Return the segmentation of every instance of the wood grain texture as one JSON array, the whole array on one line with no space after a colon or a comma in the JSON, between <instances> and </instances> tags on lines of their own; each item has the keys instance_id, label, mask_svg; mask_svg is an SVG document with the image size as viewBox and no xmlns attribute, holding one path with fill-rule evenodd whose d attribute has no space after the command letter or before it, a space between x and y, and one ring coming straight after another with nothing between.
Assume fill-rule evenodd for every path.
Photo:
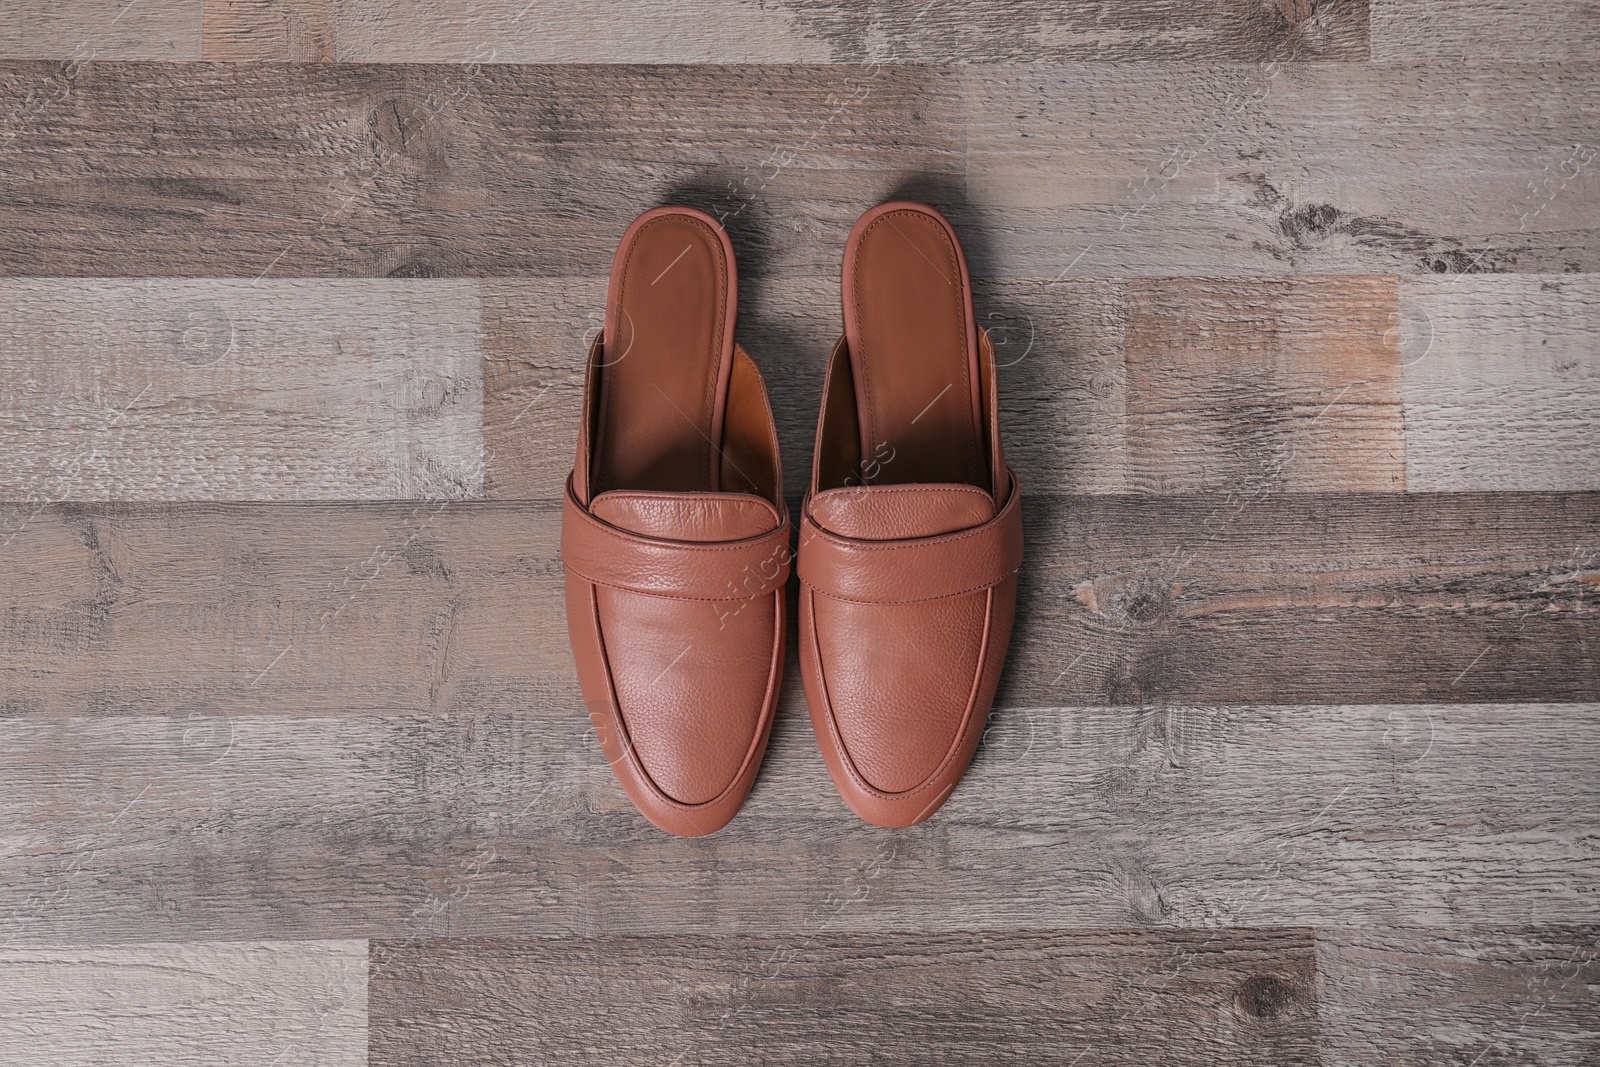
<instances>
[{"instance_id":1,"label":"wood grain texture","mask_svg":"<svg viewBox=\"0 0 1600 1067\"><path fill-rule=\"evenodd\" d=\"M836 797L796 690L789 690L755 792L727 830L689 842L663 836L635 812L600 755L580 700L524 698L503 711L460 711L450 717L351 709L309 718L280 714L36 717L0 719L0 808L8 846L0 854L0 940L30 944L233 938L580 937L1080 929L1324 926L1485 927L1600 922L1593 886L1600 718L1586 705L1416 705L1364 707L1000 708L971 771L941 813L915 830L890 834L861 823Z\"/></svg>"},{"instance_id":2,"label":"wood grain texture","mask_svg":"<svg viewBox=\"0 0 1600 1067\"><path fill-rule=\"evenodd\" d=\"M1516 694L1577 701L1600 700L1596 637L1600 618L1592 592L1600 537L1600 497L1593 494L1290 494L1264 479L1217 495L1034 500L1026 520L1028 543L1013 644L1001 699L1028 704L1138 704L1517 700Z\"/></svg>"},{"instance_id":3,"label":"wood grain texture","mask_svg":"<svg viewBox=\"0 0 1600 1067\"><path fill-rule=\"evenodd\" d=\"M69 81L81 64L94 60L150 60L181 61L201 58L201 0L51 0L46 3L15 2L0 7L0 59L60 59L69 65L63 73Z\"/></svg>"},{"instance_id":4,"label":"wood grain texture","mask_svg":"<svg viewBox=\"0 0 1600 1067\"><path fill-rule=\"evenodd\" d=\"M202 58L208 61L261 61L326 62L334 59L334 0L204 0Z\"/></svg>"},{"instance_id":5,"label":"wood grain texture","mask_svg":"<svg viewBox=\"0 0 1600 1067\"><path fill-rule=\"evenodd\" d=\"M1223 496L1030 498L1024 505L1029 554L1002 701L1048 705L1600 700L1593 587L1600 550L1600 498L1593 494L1286 494L1264 483ZM558 512L553 506L440 501L407 505L53 505L4 511L6 584L0 587L5 707L16 715L69 716L85 706L115 714L314 714L358 707L422 713L517 710L529 699L577 699L563 621Z\"/></svg>"},{"instance_id":6,"label":"wood grain texture","mask_svg":"<svg viewBox=\"0 0 1600 1067\"><path fill-rule=\"evenodd\" d=\"M1600 10L1589 0L1372 0L1370 16L1371 55L1374 60L1403 60L1424 57L1501 61L1512 57L1538 62L1594 59L1600 56Z\"/></svg>"},{"instance_id":7,"label":"wood grain texture","mask_svg":"<svg viewBox=\"0 0 1600 1067\"><path fill-rule=\"evenodd\" d=\"M170 500L449 499L476 496L482 481L480 309L474 283L453 281L12 280L0 280L0 490L0 498L34 510L56 500Z\"/></svg>"},{"instance_id":8,"label":"wood grain texture","mask_svg":"<svg viewBox=\"0 0 1600 1067\"><path fill-rule=\"evenodd\" d=\"M567 0L530 7L518 0L466 3L459 0L399 10L378 0L346 0L338 9L339 59L364 62L428 62L483 61L527 63L726 63L730 62L957 63L1013 60L1265 60L1269 59L1358 60L1367 56L1368 0L1334 0L1313 5L1295 0L1207 0L1183 4L1145 0L1102 7L1050 3L1045 0L934 0L879 0L866 4L829 0L796 0L759 4L740 0L583 4Z\"/></svg>"},{"instance_id":9,"label":"wood grain texture","mask_svg":"<svg viewBox=\"0 0 1600 1067\"><path fill-rule=\"evenodd\" d=\"M925 67L379 66L250 64L96 65L76 86L73 108L47 108L0 151L0 271L27 275L314 276L465 276L606 274L618 235L645 206L684 201L723 217L739 244L742 274L795 269L815 277L837 271L838 244L861 211L899 192L937 198L961 186L960 79ZM42 64L0 64L0 91L20 95L47 84L53 68Z\"/></svg>"},{"instance_id":10,"label":"wood grain texture","mask_svg":"<svg viewBox=\"0 0 1600 1067\"><path fill-rule=\"evenodd\" d=\"M540 1062L631 1064L680 1062L806 1064L833 1063L1025 1062L1318 1063L1313 944L1308 930L1227 934L1060 933L845 937L824 931L794 942L761 938L498 942L424 942L373 946L371 1061L374 1065L453 1063L475 1065Z\"/></svg>"},{"instance_id":11,"label":"wood grain texture","mask_svg":"<svg viewBox=\"0 0 1600 1067\"><path fill-rule=\"evenodd\" d=\"M1323 273L1591 272L1600 267L1600 183L1577 179L1547 203L1540 176L1572 172L1593 141L1600 89L1588 65L1419 62L1370 65L983 67L968 72L967 205L956 220L988 235L976 270L1013 277Z\"/></svg>"},{"instance_id":12,"label":"wood grain texture","mask_svg":"<svg viewBox=\"0 0 1600 1067\"><path fill-rule=\"evenodd\" d=\"M1401 299L1408 486L1424 491L1576 489L1600 489L1600 285L1590 275L1401 279Z\"/></svg>"},{"instance_id":13,"label":"wood grain texture","mask_svg":"<svg viewBox=\"0 0 1600 1067\"><path fill-rule=\"evenodd\" d=\"M173 1067L270 1067L356 1067L367 1062L367 947L364 941L279 943L132 944L101 948L51 947L0 949L0 1061L85 1067L89 1065L164 1064Z\"/></svg>"},{"instance_id":14,"label":"wood grain texture","mask_svg":"<svg viewBox=\"0 0 1600 1067\"><path fill-rule=\"evenodd\" d=\"M1600 103L1600 88L1581 66L1414 64L1189 67L1091 64L940 69L921 66L541 67L96 66L74 89L74 107L45 109L0 151L10 179L0 184L0 267L15 274L320 275L603 275L615 235L646 203L686 201L726 218L739 245L743 271L827 276L837 269L837 243L863 208L894 195L931 199L955 215L978 273L1015 280L1114 275L1589 271L1595 268L1596 183L1572 179L1552 201L1539 176L1573 172ZM52 67L11 63L0 70L0 84L19 97L48 87Z\"/></svg>"},{"instance_id":15,"label":"wood grain texture","mask_svg":"<svg viewBox=\"0 0 1600 1067\"><path fill-rule=\"evenodd\" d=\"M1406 443L1401 426L1400 366L1394 278L1334 278L1241 281L1131 280L1126 289L1127 451L1130 484L1148 492L1167 493L1265 484L1292 491L1405 489Z\"/></svg>"},{"instance_id":16,"label":"wood grain texture","mask_svg":"<svg viewBox=\"0 0 1600 1067\"><path fill-rule=\"evenodd\" d=\"M1446 1063L1535 1063L1561 1067L1580 1067L1600 1059L1600 1038L1594 1023L1600 1015L1600 927L1571 926L1504 931L1487 930L1433 931L1370 929L1333 929L1317 931L1319 1008L1325 1045L1322 1062L1335 1065L1400 1065Z\"/></svg>"}]
</instances>

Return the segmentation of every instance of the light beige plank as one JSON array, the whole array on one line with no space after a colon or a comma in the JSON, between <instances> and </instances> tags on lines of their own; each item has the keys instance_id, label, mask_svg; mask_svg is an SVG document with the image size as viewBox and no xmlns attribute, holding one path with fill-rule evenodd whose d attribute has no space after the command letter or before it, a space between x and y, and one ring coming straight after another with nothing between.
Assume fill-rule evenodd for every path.
<instances>
[{"instance_id":1,"label":"light beige plank","mask_svg":"<svg viewBox=\"0 0 1600 1067\"><path fill-rule=\"evenodd\" d=\"M334 59L334 0L204 0L203 45L202 58L208 61L260 61L325 62Z\"/></svg>"},{"instance_id":2,"label":"light beige plank","mask_svg":"<svg viewBox=\"0 0 1600 1067\"><path fill-rule=\"evenodd\" d=\"M35 507L59 500L245 500L462 498L478 495L481 485L481 360L477 288L474 282L389 281L16 279L0 283L0 499Z\"/></svg>"},{"instance_id":3,"label":"light beige plank","mask_svg":"<svg viewBox=\"0 0 1600 1067\"><path fill-rule=\"evenodd\" d=\"M37 947L0 949L0 1061L70 1067L160 1064L176 1067L353 1067L367 1064L367 953L364 941L309 941L269 943L128 944L111 947Z\"/></svg>"},{"instance_id":4,"label":"light beige plank","mask_svg":"<svg viewBox=\"0 0 1600 1067\"><path fill-rule=\"evenodd\" d=\"M988 254L979 259L979 271L1022 277L1319 273L1552 272L1600 270L1600 185L1588 173L1546 203L1543 176L1572 172L1578 147L1593 140L1600 85L1589 65L1420 62L1376 65L1317 64L1252 66L1025 66L968 68L968 222L985 228Z\"/></svg>"},{"instance_id":5,"label":"light beige plank","mask_svg":"<svg viewBox=\"0 0 1600 1067\"><path fill-rule=\"evenodd\" d=\"M1244 486L1301 491L1397 491L1405 488L1405 443L1401 428L1400 377L1394 278L1314 277L1252 280L1130 279L1126 291L1127 457L1130 484L1144 492L1224 491Z\"/></svg>"},{"instance_id":6,"label":"light beige plank","mask_svg":"<svg viewBox=\"0 0 1600 1067\"><path fill-rule=\"evenodd\" d=\"M1450 279L1410 278L1401 281L1403 387L1408 486L1417 491L1600 489L1600 279L1593 275L1473 276Z\"/></svg>"},{"instance_id":7,"label":"light beige plank","mask_svg":"<svg viewBox=\"0 0 1600 1067\"><path fill-rule=\"evenodd\" d=\"M1600 735L1596 705L1421 705L1361 707L1001 708L974 765L947 806L924 826L892 835L860 823L833 793L798 696L786 700L758 786L728 829L691 843L661 834L635 813L600 756L579 697L462 686L454 716L348 711L318 716L184 714L0 719L0 828L0 935L21 944L187 938L616 936L806 931L831 893L860 881L866 889L827 916L830 931L1393 925L1456 927L1600 922L1593 886L1600 791L1593 772Z\"/></svg>"},{"instance_id":8,"label":"light beige plank","mask_svg":"<svg viewBox=\"0 0 1600 1067\"><path fill-rule=\"evenodd\" d=\"M1600 1049L1600 927L1594 925L1503 930L1322 929L1317 934L1318 999L1324 1045L1322 1063L1353 1067L1370 1065L1535 1063L1552 1067L1583 1067L1595 1063Z\"/></svg>"},{"instance_id":9,"label":"light beige plank","mask_svg":"<svg viewBox=\"0 0 1600 1067\"><path fill-rule=\"evenodd\" d=\"M1513 58L1542 62L1593 59L1600 57L1600 9L1590 0L1372 0L1370 15L1371 55L1374 60L1404 60L1428 57L1495 61Z\"/></svg>"},{"instance_id":10,"label":"light beige plank","mask_svg":"<svg viewBox=\"0 0 1600 1067\"><path fill-rule=\"evenodd\" d=\"M202 0L48 0L40 3L18 0L0 6L0 59L49 59L65 61L61 82L68 87L82 74L81 64L96 60L155 60L176 61L200 59Z\"/></svg>"}]
</instances>

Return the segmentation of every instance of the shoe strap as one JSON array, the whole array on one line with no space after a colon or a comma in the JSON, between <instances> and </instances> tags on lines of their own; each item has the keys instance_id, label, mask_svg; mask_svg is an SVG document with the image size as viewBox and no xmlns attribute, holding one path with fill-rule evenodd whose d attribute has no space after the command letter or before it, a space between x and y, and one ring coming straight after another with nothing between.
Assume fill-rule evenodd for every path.
<instances>
[{"instance_id":1,"label":"shoe strap","mask_svg":"<svg viewBox=\"0 0 1600 1067\"><path fill-rule=\"evenodd\" d=\"M972 528L933 537L886 541L856 539L839 536L817 523L808 506L802 509L798 569L801 583L836 599L867 603L913 603L976 592L995 586L1017 572L1023 557L1023 534L1016 474L1008 467L1009 490L1004 508L992 520Z\"/></svg>"},{"instance_id":2,"label":"shoe strap","mask_svg":"<svg viewBox=\"0 0 1600 1067\"><path fill-rule=\"evenodd\" d=\"M747 600L771 594L783 585L791 569L790 528L786 516L775 529L756 537L724 542L691 542L644 536L627 531L596 518L578 502L569 476L564 500L561 556L565 568L588 581L647 595L709 601Z\"/></svg>"}]
</instances>

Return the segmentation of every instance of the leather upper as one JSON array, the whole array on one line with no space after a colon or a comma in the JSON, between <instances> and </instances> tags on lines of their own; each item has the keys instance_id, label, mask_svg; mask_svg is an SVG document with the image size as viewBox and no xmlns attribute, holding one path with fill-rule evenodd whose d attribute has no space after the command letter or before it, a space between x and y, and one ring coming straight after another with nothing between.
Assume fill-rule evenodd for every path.
<instances>
[{"instance_id":1,"label":"leather upper","mask_svg":"<svg viewBox=\"0 0 1600 1067\"><path fill-rule=\"evenodd\" d=\"M994 351L986 332L973 330L964 261L944 219L922 206L890 204L862 216L845 255L846 336L834 347L825 379L811 482L801 515L798 560L802 669L813 726L834 782L847 805L868 822L894 827L913 825L936 811L956 787L979 742L1009 645L1023 545L1019 487L1001 451ZM852 332L873 348L869 355L852 351ZM872 367L872 383L862 382L862 367Z\"/></svg>"},{"instance_id":2,"label":"leather upper","mask_svg":"<svg viewBox=\"0 0 1600 1067\"><path fill-rule=\"evenodd\" d=\"M623 324L615 344L598 336L589 352L576 461L563 498L561 552L566 574L568 626L581 690L602 749L626 794L650 821L673 834L711 833L731 820L751 788L769 736L781 678L785 631L785 582L790 570L790 527L782 491L776 432L761 375L746 352L732 342L731 314L736 302L730 246L716 222L690 209L655 209L632 224L619 246L607 312L608 329Z\"/></svg>"}]
</instances>

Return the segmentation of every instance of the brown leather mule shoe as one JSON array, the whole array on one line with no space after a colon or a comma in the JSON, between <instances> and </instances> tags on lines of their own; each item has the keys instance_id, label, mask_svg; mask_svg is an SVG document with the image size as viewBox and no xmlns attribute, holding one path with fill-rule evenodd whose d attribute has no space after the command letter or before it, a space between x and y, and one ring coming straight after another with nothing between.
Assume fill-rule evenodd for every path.
<instances>
[{"instance_id":1,"label":"brown leather mule shoe","mask_svg":"<svg viewBox=\"0 0 1600 1067\"><path fill-rule=\"evenodd\" d=\"M987 333L975 328L969 275L959 242L944 216L924 204L892 201L868 211L853 227L842 264L845 335L833 350L825 384L811 485L804 505L798 555L802 668L812 721L831 775L847 804L868 822L891 827L911 826L931 815L954 790L982 735L1010 638L1023 545L1018 486L1003 457L998 424L994 351Z\"/></svg>"},{"instance_id":2,"label":"brown leather mule shoe","mask_svg":"<svg viewBox=\"0 0 1600 1067\"><path fill-rule=\"evenodd\" d=\"M650 821L671 833L690 836L713 832L732 819L751 787L766 745L781 677L785 632L784 583L790 568L789 531L775 429L762 378L748 355L734 343L737 288L732 247L723 228L709 216L689 208L666 207L646 212L626 229L614 260L603 333L590 350L575 468L566 488L562 535L569 631L582 692L605 755L628 796Z\"/></svg>"}]
</instances>

